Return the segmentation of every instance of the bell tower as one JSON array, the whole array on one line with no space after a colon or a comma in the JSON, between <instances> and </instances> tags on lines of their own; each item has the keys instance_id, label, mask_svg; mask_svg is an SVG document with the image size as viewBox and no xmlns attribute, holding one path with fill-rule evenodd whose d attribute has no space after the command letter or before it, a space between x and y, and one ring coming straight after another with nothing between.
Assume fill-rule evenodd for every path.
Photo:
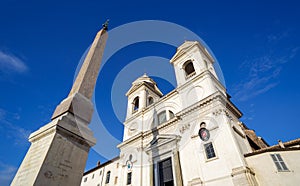
<instances>
[{"instance_id":1,"label":"bell tower","mask_svg":"<svg viewBox=\"0 0 300 186\"><path fill-rule=\"evenodd\" d=\"M213 57L209 53L206 48L197 41L185 41L182 45L178 47L176 52L175 54L170 61L173 66L174 66L177 83L178 87L184 84L190 80L195 76L200 74L206 70L209 70L218 80L218 78L215 71L213 67L214 61Z\"/></svg>"},{"instance_id":2,"label":"bell tower","mask_svg":"<svg viewBox=\"0 0 300 186\"><path fill-rule=\"evenodd\" d=\"M185 41L182 45L178 47L176 52L170 61L174 68L177 84L177 91L178 91L182 101L182 107L185 108L219 91L223 93L226 97L226 91L224 87L220 82L213 65L215 61L214 59L208 51L202 44L197 41Z\"/></svg>"},{"instance_id":3,"label":"bell tower","mask_svg":"<svg viewBox=\"0 0 300 186\"><path fill-rule=\"evenodd\" d=\"M135 80L132 84L132 86L126 94L127 98L128 96L127 117L125 118L128 118L141 111L146 107L157 101L160 97L164 96L158 88L156 82L145 74L144 75Z\"/></svg>"},{"instance_id":4,"label":"bell tower","mask_svg":"<svg viewBox=\"0 0 300 186\"><path fill-rule=\"evenodd\" d=\"M128 98L127 111L126 120L124 124L125 125L124 130L124 136L123 140L125 140L131 136L132 135L139 131L143 131L142 126L142 121L136 118L141 118L140 116L146 108L151 106L156 102L163 96L162 92L158 89L156 82L145 74L144 75L140 77L133 82L131 87L126 94Z\"/></svg>"}]
</instances>

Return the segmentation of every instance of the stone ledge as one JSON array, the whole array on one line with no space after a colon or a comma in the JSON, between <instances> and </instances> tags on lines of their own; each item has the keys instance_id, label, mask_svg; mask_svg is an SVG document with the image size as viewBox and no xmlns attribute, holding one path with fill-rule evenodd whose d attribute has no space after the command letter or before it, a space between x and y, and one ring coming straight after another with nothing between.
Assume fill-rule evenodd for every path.
<instances>
[{"instance_id":1,"label":"stone ledge","mask_svg":"<svg viewBox=\"0 0 300 186\"><path fill-rule=\"evenodd\" d=\"M84 120L88 123L91 121L93 112L93 105L91 101L79 93L74 93L74 94L68 97L61 102L56 108L51 118L51 120L53 120L62 115L68 112L72 113L75 116L80 118Z\"/></svg>"}]
</instances>

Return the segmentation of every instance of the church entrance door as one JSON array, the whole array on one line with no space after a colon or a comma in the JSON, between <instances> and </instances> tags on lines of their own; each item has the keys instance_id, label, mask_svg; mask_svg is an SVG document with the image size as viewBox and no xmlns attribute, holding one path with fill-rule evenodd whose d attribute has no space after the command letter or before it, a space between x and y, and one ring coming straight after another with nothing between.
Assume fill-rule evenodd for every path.
<instances>
[{"instance_id":1,"label":"church entrance door","mask_svg":"<svg viewBox=\"0 0 300 186\"><path fill-rule=\"evenodd\" d=\"M173 176L172 169L172 163L171 158L169 158L164 160L160 162L159 163L159 186L174 186Z\"/></svg>"}]
</instances>

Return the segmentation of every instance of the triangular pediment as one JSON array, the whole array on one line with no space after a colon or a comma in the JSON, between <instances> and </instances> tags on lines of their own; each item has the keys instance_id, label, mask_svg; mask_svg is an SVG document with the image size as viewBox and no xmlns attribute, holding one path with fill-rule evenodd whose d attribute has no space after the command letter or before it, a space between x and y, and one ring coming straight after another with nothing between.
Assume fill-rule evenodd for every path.
<instances>
[{"instance_id":1,"label":"triangular pediment","mask_svg":"<svg viewBox=\"0 0 300 186\"><path fill-rule=\"evenodd\" d=\"M161 97L162 96L163 96L162 92L158 89L156 82L145 74L144 75L140 77L132 83L132 87L127 91L126 96L128 96L132 93L138 89L142 86L146 86L149 90L153 91L153 92Z\"/></svg>"},{"instance_id":2,"label":"triangular pediment","mask_svg":"<svg viewBox=\"0 0 300 186\"><path fill-rule=\"evenodd\" d=\"M197 41L185 41L182 45L178 47L176 52L170 61L172 64L175 61L181 56L185 54L195 46L198 46L199 48L206 57L212 62L214 62L214 59L202 43Z\"/></svg>"},{"instance_id":3,"label":"triangular pediment","mask_svg":"<svg viewBox=\"0 0 300 186\"><path fill-rule=\"evenodd\" d=\"M185 41L182 45L177 48L177 51L187 50L187 49L192 47L193 46L199 42L195 41Z\"/></svg>"},{"instance_id":4,"label":"triangular pediment","mask_svg":"<svg viewBox=\"0 0 300 186\"><path fill-rule=\"evenodd\" d=\"M158 156L161 154L168 153L166 152L171 152L173 149L178 147L178 142L179 142L181 138L179 135L171 134L160 134L156 136L155 136L153 140L146 146L145 150L147 154L151 154L151 156Z\"/></svg>"},{"instance_id":5,"label":"triangular pediment","mask_svg":"<svg viewBox=\"0 0 300 186\"><path fill-rule=\"evenodd\" d=\"M157 135L147 146L149 147L147 148L156 147L163 145L172 141L175 141L180 139L180 136L173 134L159 134L161 135Z\"/></svg>"},{"instance_id":6,"label":"triangular pediment","mask_svg":"<svg viewBox=\"0 0 300 186\"><path fill-rule=\"evenodd\" d=\"M196 41L185 41L181 46L177 48L177 50L175 54L170 61L172 62L180 56L187 52L194 46L197 45L198 42Z\"/></svg>"}]
</instances>

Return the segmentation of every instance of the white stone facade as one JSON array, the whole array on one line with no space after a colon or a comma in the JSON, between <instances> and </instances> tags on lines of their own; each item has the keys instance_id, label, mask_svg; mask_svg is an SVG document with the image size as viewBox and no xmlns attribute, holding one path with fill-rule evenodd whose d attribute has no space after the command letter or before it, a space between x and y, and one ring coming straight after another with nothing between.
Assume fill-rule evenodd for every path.
<instances>
[{"instance_id":1,"label":"white stone facade","mask_svg":"<svg viewBox=\"0 0 300 186\"><path fill-rule=\"evenodd\" d=\"M214 60L206 49L198 41L187 41L178 48L176 53L170 61L174 68L178 87L166 95L162 95L154 81L145 75L137 79L127 93L128 99L127 115L125 123L123 142L117 146L120 150L120 156L109 163L98 166L84 174L82 181L82 186L89 185L101 186L110 185L154 186L171 185L177 186L208 185L265 185L268 180L264 179L263 164L273 164L272 159L267 160L266 155L255 155L245 158L245 154L251 154L254 150L239 118L243 115L228 98L224 87L220 82L213 66ZM209 132L202 135L209 138L205 140L200 140L198 133L201 127ZM292 169L297 173L290 174L292 184L295 180L294 176L299 174L299 166ZM109 182L105 183L108 170L111 172ZM295 155L284 155L285 159L295 158ZM266 174L266 176L277 176L274 174ZM271 171L274 166L268 165ZM279 177L276 182L281 182ZM299 154L299 150L293 152ZM291 153L286 150L286 154Z\"/></svg>"}]
</instances>

